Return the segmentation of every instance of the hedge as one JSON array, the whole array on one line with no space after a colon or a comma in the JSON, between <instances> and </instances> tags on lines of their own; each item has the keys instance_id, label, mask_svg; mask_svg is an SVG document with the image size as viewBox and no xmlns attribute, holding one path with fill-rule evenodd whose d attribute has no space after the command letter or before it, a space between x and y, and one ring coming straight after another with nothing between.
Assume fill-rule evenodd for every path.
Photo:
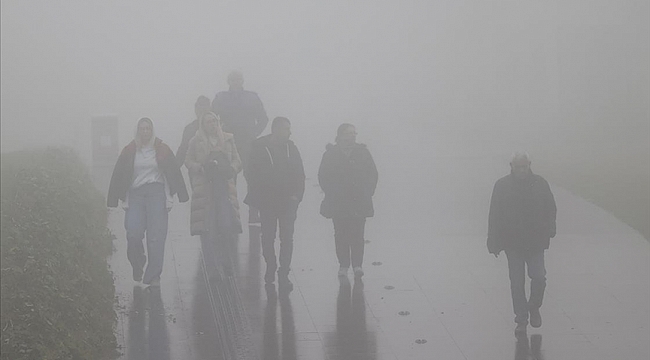
<instances>
[{"instance_id":1,"label":"hedge","mask_svg":"<svg viewBox=\"0 0 650 360\"><path fill-rule=\"evenodd\" d=\"M112 276L107 266L107 258L112 252L112 236L107 227L107 211L103 197L93 185L87 169L75 152L68 148L49 148L44 149L1 154L1 234L0 249L1 261L0 318L1 336L0 359L110 359L116 357L116 339L113 331L116 315L113 307L115 292Z\"/></svg>"}]
</instances>

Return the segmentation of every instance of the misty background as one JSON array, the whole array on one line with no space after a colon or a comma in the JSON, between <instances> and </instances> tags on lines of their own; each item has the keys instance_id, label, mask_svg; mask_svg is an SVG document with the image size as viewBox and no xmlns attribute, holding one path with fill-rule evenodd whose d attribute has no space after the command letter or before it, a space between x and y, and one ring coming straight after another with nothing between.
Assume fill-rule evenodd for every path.
<instances>
[{"instance_id":1,"label":"misty background","mask_svg":"<svg viewBox=\"0 0 650 360\"><path fill-rule=\"evenodd\" d=\"M533 171L588 198L610 194L609 211L626 211L640 223L650 218L650 3L646 0L610 1L601 0L531 1L334 1L315 3L296 1L270 2L234 1L172 2L137 1L77 1L57 2L34 0L1 2L1 152L61 143L76 148L84 160L90 162L90 120L95 115L115 114L120 120L120 148L132 140L137 118L144 116L153 118L156 134L176 150L184 126L194 119L193 103L201 93L212 99L217 91L227 90L226 75L235 68L244 72L245 88L259 93L269 117L285 116L292 120L293 138L303 154L308 178L314 179L325 144L333 141L338 124L349 121L357 126L359 142L370 144L381 173L402 172L405 185L425 186L429 172L445 172L428 160L482 158L494 169L479 192L483 205L496 178L507 173L510 152L527 149L533 160ZM417 192L407 192L404 202L417 200ZM445 185L453 182L451 172Z\"/></svg>"}]
</instances>

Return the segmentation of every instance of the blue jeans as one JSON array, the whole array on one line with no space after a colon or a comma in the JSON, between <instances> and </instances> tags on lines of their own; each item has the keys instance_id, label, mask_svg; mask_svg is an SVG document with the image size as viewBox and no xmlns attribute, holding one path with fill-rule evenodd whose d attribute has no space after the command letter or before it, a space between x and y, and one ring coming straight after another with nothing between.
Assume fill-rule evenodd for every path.
<instances>
[{"instance_id":1,"label":"blue jeans","mask_svg":"<svg viewBox=\"0 0 650 360\"><path fill-rule=\"evenodd\" d=\"M546 284L546 271L544 263L544 250L529 253L515 250L505 250L507 255L512 299L515 316L515 323L519 323L528 324L529 309L537 309L541 307ZM525 288L525 269L526 265L531 280L529 301L526 299Z\"/></svg>"},{"instance_id":2,"label":"blue jeans","mask_svg":"<svg viewBox=\"0 0 650 360\"><path fill-rule=\"evenodd\" d=\"M163 269L164 249L168 228L168 213L166 207L166 197L164 183L149 183L134 189L129 189L128 202L128 207L125 214L125 226L128 245L127 256L134 270L134 274L139 271L140 275L145 264L147 265L143 278L144 284L149 284L153 281L159 279ZM145 255L143 243L146 233L147 255Z\"/></svg>"}]
</instances>

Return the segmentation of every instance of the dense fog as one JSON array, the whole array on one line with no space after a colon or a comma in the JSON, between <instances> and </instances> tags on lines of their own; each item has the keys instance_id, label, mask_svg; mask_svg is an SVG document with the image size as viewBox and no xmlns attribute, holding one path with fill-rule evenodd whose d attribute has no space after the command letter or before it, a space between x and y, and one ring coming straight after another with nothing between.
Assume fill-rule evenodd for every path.
<instances>
[{"instance_id":1,"label":"dense fog","mask_svg":"<svg viewBox=\"0 0 650 360\"><path fill-rule=\"evenodd\" d=\"M246 89L258 92L271 119L282 114L293 121L294 141L303 149L308 175L313 176L325 143L333 141L336 126L344 121L357 124L360 142L371 144L378 154L396 154L396 162L403 162L404 155L429 153L433 156L468 156L494 154L505 162L511 150L526 149L536 158L574 161L603 156L609 159L627 159L645 169L650 151L649 90L649 2L640 0L620 1L557 1L535 2L503 1L363 2L354 4L344 1L317 3L287 1L280 3L221 1L190 2L56 2L52 1L2 1L2 152L49 144L72 144L88 162L90 158L90 119L95 115L116 114L120 122L120 147L131 141L136 120L143 115L153 118L158 136L175 148L179 144L183 126L193 119L193 103L201 93L212 99L217 91L227 90L226 75L235 68L244 72Z\"/></svg>"},{"instance_id":2,"label":"dense fog","mask_svg":"<svg viewBox=\"0 0 650 360\"><path fill-rule=\"evenodd\" d=\"M3 275L2 345L36 358L22 336L32 332L39 343L64 347L67 355L79 355L68 343L114 345L109 335L94 343L83 338L103 324L125 358L196 359L256 348L271 358L327 358L412 358L497 359L514 358L648 358L649 272L650 206L650 0L249 1L5 0L1 1L1 147L4 177L24 186L9 200L3 185L3 243ZM260 201L261 220L243 202L248 184L238 181L232 169L241 165L228 141L214 124L212 136L187 162L193 180L185 184L166 148L141 146L137 165L134 145L113 170L115 161L95 158L94 182L106 195L110 173L114 174L108 199L108 234L103 203L93 187L48 175L65 173L77 181L85 166L62 167L44 155L34 168L45 168L42 178L17 170L23 158L5 153L50 145L73 146L87 165L92 165L91 119L107 114L119 118L119 149L131 142L139 118L152 118L156 135L177 151L185 126L195 119L196 97L228 90L227 75L235 69L243 73L245 89L258 93L269 117L286 116L304 164L306 183L287 138L269 140L270 173L255 172L274 203ZM340 123L355 124L358 142L367 144L378 171L360 146L340 143L341 162L330 161L330 174L342 173L343 190L334 196L365 208L340 207L325 216L317 174L326 144L333 142ZM114 235L108 269L82 252L110 239ZM514 151L528 151L533 170L551 183L529 175L528 157L520 155L508 191L499 179L510 172L509 161ZM543 347L539 309L546 284L546 260L549 282ZM279 221L280 250L277 292L274 246L275 222ZM161 180L180 203L190 188L191 200L171 210ZM84 272L78 263L101 267L105 278ZM100 296L70 293L103 288ZM530 301L521 286L531 283ZM65 285L44 286L57 278ZM139 133L151 134L146 121ZM221 167L224 153L232 166ZM530 313L531 338L525 336ZM520 244L534 250L518 253ZM147 256L142 243L146 228Z\"/></svg>"}]
</instances>

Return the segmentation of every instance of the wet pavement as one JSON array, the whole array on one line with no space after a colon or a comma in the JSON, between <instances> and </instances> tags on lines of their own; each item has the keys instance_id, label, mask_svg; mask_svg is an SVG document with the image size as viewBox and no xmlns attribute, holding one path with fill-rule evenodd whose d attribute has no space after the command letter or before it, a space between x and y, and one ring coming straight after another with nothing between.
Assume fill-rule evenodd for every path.
<instances>
[{"instance_id":1,"label":"wet pavement","mask_svg":"<svg viewBox=\"0 0 650 360\"><path fill-rule=\"evenodd\" d=\"M246 227L231 251L232 271L216 260L215 252L226 251L189 235L189 204L177 204L170 214L170 228L166 246L165 265L159 290L133 283L127 258L122 209L111 210L110 225L116 237L114 256L109 260L115 279L118 319L116 331L123 359L342 359L547 359L650 359L650 244L636 232L597 207L557 187L553 187L558 207L558 233L546 255L548 285L542 309L543 326L538 329L528 328L528 336L516 340L505 255L496 259L487 253L485 242L489 199L494 182L506 169L502 163L470 157L451 159L437 158L418 170L391 163L392 174L413 174L408 177L381 173L387 166L379 161L380 181L375 199L376 217L367 221L364 279L338 279L332 224L317 213L321 195L314 176L308 176L307 189L296 224L294 257L290 277L294 287L265 286L262 279L265 266L261 257L259 226Z\"/></svg>"}]
</instances>

